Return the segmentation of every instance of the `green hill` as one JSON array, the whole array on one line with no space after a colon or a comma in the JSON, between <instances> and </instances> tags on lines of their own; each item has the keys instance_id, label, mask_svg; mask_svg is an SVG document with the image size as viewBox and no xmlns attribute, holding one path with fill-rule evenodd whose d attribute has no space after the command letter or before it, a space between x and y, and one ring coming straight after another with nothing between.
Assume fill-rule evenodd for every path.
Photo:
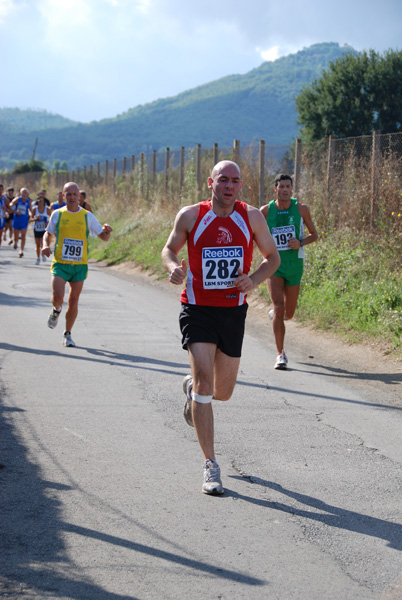
<instances>
[{"instance_id":1,"label":"green hill","mask_svg":"<svg viewBox=\"0 0 402 600\"><path fill-rule=\"evenodd\" d=\"M35 131L52 128L57 129L71 126L76 124L76 122L56 114L51 113L45 110L40 110L28 109L24 110L17 108L0 108L0 123L6 123L13 127L14 131L20 131L24 132Z\"/></svg>"},{"instance_id":2,"label":"green hill","mask_svg":"<svg viewBox=\"0 0 402 600\"><path fill-rule=\"evenodd\" d=\"M27 119L4 120L0 109L0 132L2 140L0 162L0 167L10 167L15 161L30 159L36 136L39 140L36 156L51 165L57 160L67 162L70 168L102 162L107 159L127 157L165 148L193 147L200 142L204 148L216 142L221 146L231 146L234 139L239 139L242 144L258 139L265 139L268 145L288 144L298 133L294 100L304 84L308 84L321 75L321 71L347 51L355 51L349 46L340 47L338 43L320 43L272 62L265 62L259 67L243 75L231 75L184 92L174 97L157 100L149 104L137 106L114 118L83 124L77 123L69 126L55 125L48 129L38 125L28 130Z\"/></svg>"}]
</instances>

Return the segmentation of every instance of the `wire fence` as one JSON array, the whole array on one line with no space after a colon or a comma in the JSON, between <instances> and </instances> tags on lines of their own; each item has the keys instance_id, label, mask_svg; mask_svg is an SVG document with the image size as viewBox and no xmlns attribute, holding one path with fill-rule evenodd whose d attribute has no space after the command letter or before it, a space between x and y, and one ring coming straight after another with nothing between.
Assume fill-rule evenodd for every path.
<instances>
[{"instance_id":1,"label":"wire fence","mask_svg":"<svg viewBox=\"0 0 402 600\"><path fill-rule=\"evenodd\" d=\"M248 202L260 206L268 201L275 174L280 171L293 174L295 195L309 204L322 219L330 220L334 226L359 223L360 227L372 229L381 226L381 220L395 216L400 230L402 221L402 133L383 134L375 132L371 135L339 139L331 137L307 145L298 140L290 146L270 146L263 140L243 146L235 139L232 147L219 147L217 143L209 148L204 148L199 144L192 148L166 149L162 152L143 153L85 166L81 169L69 172L26 173L19 175L6 174L3 178L4 185L14 184L15 189L26 186L33 193L44 187L59 189L68 181L75 181L93 196L100 186L106 187L111 194L124 193L127 197L142 198L151 202L159 197L169 201L186 198L193 203L208 194L207 179L214 164L223 159L231 159L240 164L244 181L243 194Z\"/></svg>"}]
</instances>

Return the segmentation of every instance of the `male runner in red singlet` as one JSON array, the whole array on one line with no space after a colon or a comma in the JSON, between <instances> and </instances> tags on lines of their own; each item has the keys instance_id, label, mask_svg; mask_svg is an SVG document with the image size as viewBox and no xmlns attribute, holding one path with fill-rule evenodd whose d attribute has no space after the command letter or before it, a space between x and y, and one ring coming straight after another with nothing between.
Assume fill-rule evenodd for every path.
<instances>
[{"instance_id":1,"label":"male runner in red singlet","mask_svg":"<svg viewBox=\"0 0 402 600\"><path fill-rule=\"evenodd\" d=\"M279 255L264 218L258 209L237 200L242 186L240 170L235 162L223 161L214 166L207 185L211 191L211 199L181 209L176 217L173 229L162 252L162 258L172 284L181 285L187 276L186 286L181 295L182 306L180 316L183 348L188 350L192 374L184 378L183 387L186 397L184 415L187 423L194 426L205 461L202 491L207 494L223 494L219 465L215 461L212 399L226 401L231 397L236 381L240 360L247 306L246 300L248 292L272 275L280 265ZM254 240L264 259L254 273L250 274ZM187 242L188 266L186 260L179 261L178 254Z\"/></svg>"}]
</instances>

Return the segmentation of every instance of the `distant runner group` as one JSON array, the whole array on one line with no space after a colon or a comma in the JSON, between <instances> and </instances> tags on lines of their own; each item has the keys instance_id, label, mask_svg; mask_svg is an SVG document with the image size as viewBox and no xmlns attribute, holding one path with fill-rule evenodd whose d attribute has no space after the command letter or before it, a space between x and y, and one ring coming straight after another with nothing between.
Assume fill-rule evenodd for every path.
<instances>
[{"instance_id":1,"label":"distant runner group","mask_svg":"<svg viewBox=\"0 0 402 600\"><path fill-rule=\"evenodd\" d=\"M63 336L63 344L68 347L75 347L71 332L78 313L78 302L88 270L88 235L108 241L112 228L106 224L102 227L92 212L91 206L86 201L86 194L84 190L80 191L76 183L70 182L64 185L63 191L59 191L57 200L52 205L46 197L46 190L41 190L37 195L36 200L32 202L27 188L21 188L18 195L14 197L14 189L10 186L4 196L4 186L0 183L0 241L7 241L7 230L9 237L8 244L17 249L20 242L19 258L23 258L29 221L33 222L33 228L36 250L35 264L39 265L41 256L44 263L50 256L52 251L50 245L55 235L54 256L51 266L52 278L52 303L53 307L48 319L48 326L52 329L56 327L62 308L65 290L65 283L69 282L70 290L65 320L66 324Z\"/></svg>"},{"instance_id":2,"label":"distant runner group","mask_svg":"<svg viewBox=\"0 0 402 600\"><path fill-rule=\"evenodd\" d=\"M203 493L215 495L223 493L220 471L214 452L214 424L212 400L227 401L233 393L240 363L247 309L247 294L265 280L274 306L268 315L272 322L277 352L274 369L285 370L289 367L285 347L285 322L293 317L297 304L304 263L304 246L315 242L318 236L308 207L292 197L292 177L284 173L277 176L274 185L274 199L260 209L239 200L242 184L240 169L235 162L224 160L215 165L208 180L210 199L182 208L177 214L172 231L162 251L162 261L173 285L185 285L181 295L181 309L179 319L183 347L188 353L191 372L183 378L183 390L185 395L184 418L195 429L204 460ZM73 182L68 182L58 194L58 200L52 204L46 199L46 191L42 190L33 204L29 197L29 191L23 187L15 198L13 188L5 189L0 183L0 238L17 248L20 242L19 256L23 258L29 218L32 222L36 246L36 265L50 257L54 240L54 257L51 265L52 281L52 310L48 318L48 325L52 330L57 325L63 305L66 282L70 288L62 343L68 347L76 346L70 335L78 313L78 302L88 271L88 235L108 241L112 230L108 224L100 225L86 199L86 194ZM262 255L261 263L252 271L254 243ZM179 259L179 252L187 245L187 259Z\"/></svg>"}]
</instances>

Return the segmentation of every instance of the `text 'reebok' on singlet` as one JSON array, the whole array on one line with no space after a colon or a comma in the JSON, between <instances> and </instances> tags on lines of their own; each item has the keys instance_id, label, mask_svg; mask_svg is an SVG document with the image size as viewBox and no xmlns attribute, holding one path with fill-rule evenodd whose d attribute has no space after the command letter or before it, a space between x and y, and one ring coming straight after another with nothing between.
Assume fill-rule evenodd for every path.
<instances>
[{"instance_id":1,"label":"text 'reebok' on singlet","mask_svg":"<svg viewBox=\"0 0 402 600\"><path fill-rule=\"evenodd\" d=\"M89 232L87 216L89 212L83 209L77 212L69 212L65 206L57 211L59 213L56 226L56 240L54 257L53 262L75 265L83 265L88 263L88 238Z\"/></svg>"},{"instance_id":2,"label":"text 'reebok' on singlet","mask_svg":"<svg viewBox=\"0 0 402 600\"><path fill-rule=\"evenodd\" d=\"M186 304L193 304L206 306L227 307L239 306L246 302L246 294L240 293L235 286L239 268L246 274L250 272L253 252L253 233L249 223L246 204L236 200L233 213L226 217L218 217L211 208L211 200L199 202L199 213L195 224L188 236L187 244L188 252L188 267L186 287L181 294L181 301Z\"/></svg>"}]
</instances>

